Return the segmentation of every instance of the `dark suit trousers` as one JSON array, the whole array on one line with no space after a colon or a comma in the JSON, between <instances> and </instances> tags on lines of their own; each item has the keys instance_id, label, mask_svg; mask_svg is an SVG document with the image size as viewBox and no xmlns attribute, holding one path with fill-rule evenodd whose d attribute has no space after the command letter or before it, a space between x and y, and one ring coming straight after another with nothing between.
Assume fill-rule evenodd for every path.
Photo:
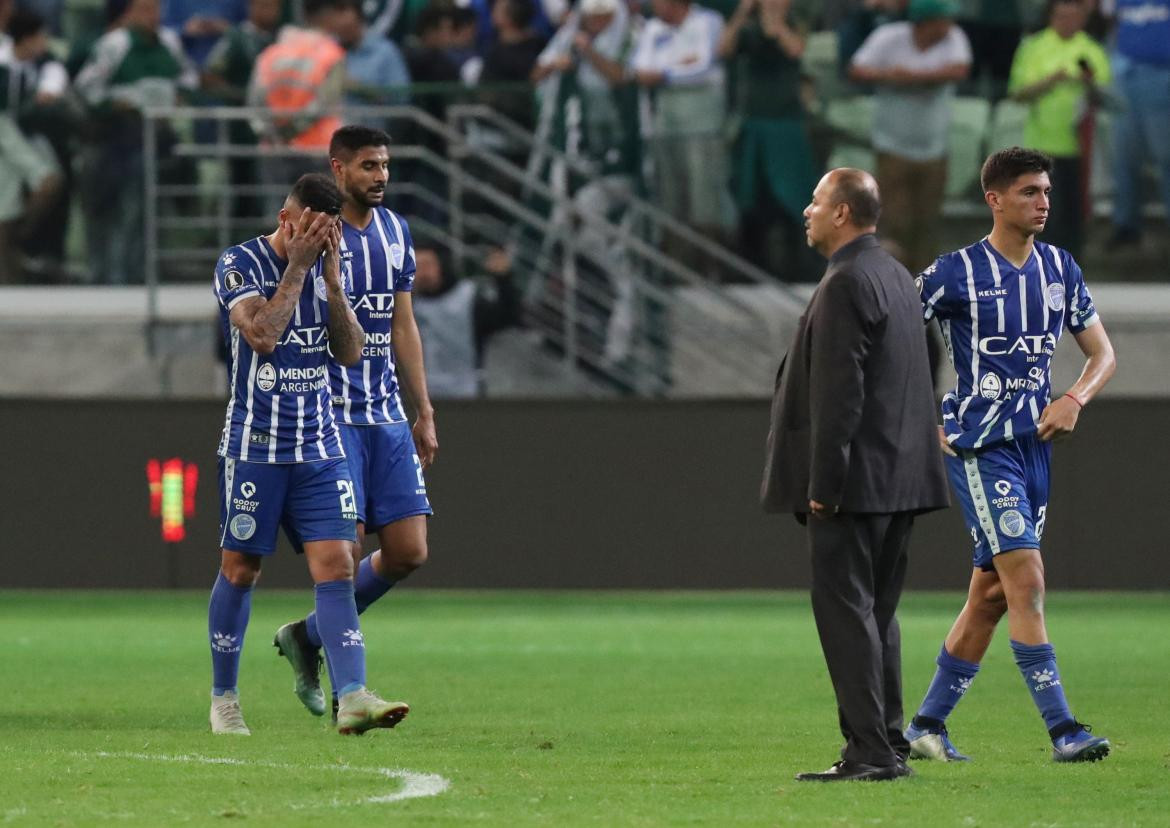
<instances>
[{"instance_id":1,"label":"dark suit trousers","mask_svg":"<svg viewBox=\"0 0 1170 828\"><path fill-rule=\"evenodd\" d=\"M903 722L900 645L900 632L895 613L903 587L913 515L903 514L842 514L822 520L810 516L807 523L812 559L812 603L819 636L838 703L840 726L846 742L841 754L843 759L874 765L894 765L898 754L907 755L910 749L902 734Z\"/></svg>"}]
</instances>

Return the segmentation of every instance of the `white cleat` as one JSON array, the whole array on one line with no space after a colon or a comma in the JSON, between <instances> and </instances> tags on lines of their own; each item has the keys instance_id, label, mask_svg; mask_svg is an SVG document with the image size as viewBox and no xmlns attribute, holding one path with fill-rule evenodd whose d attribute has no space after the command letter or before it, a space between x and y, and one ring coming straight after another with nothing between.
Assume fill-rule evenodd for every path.
<instances>
[{"instance_id":1,"label":"white cleat","mask_svg":"<svg viewBox=\"0 0 1170 828\"><path fill-rule=\"evenodd\" d=\"M210 712L210 721L212 732L218 734L250 735L250 731L244 721L241 710L237 693L229 691L220 696L212 695L212 702Z\"/></svg>"}]
</instances>

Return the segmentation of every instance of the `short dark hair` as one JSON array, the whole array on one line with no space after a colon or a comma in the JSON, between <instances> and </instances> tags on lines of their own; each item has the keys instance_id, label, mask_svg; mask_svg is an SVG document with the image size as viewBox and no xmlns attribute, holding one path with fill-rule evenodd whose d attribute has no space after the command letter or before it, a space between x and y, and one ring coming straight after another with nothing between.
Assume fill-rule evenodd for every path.
<instances>
[{"instance_id":1,"label":"short dark hair","mask_svg":"<svg viewBox=\"0 0 1170 828\"><path fill-rule=\"evenodd\" d=\"M536 15L536 10L532 0L495 0L505 4L505 11L510 22L519 29L526 29L531 25Z\"/></svg>"},{"instance_id":2,"label":"short dark hair","mask_svg":"<svg viewBox=\"0 0 1170 828\"><path fill-rule=\"evenodd\" d=\"M311 19L328 10L345 10L353 8L360 12L360 3L355 0L304 0L303 5L303 15L305 19Z\"/></svg>"},{"instance_id":3,"label":"short dark hair","mask_svg":"<svg viewBox=\"0 0 1170 828\"><path fill-rule=\"evenodd\" d=\"M986 159L981 170L981 185L984 192L1003 189L1011 185L1019 176L1031 173L1052 173L1053 163L1051 157L1039 151L1015 146L994 153Z\"/></svg>"},{"instance_id":4,"label":"short dark hair","mask_svg":"<svg viewBox=\"0 0 1170 828\"><path fill-rule=\"evenodd\" d=\"M440 27L446 21L453 21L453 14L454 6L446 0L431 0L419 13L415 21L415 33L420 36Z\"/></svg>"},{"instance_id":5,"label":"short dark hair","mask_svg":"<svg viewBox=\"0 0 1170 828\"><path fill-rule=\"evenodd\" d=\"M863 171L850 168L844 168L837 171L833 199L837 204L844 203L850 208L850 220L854 227L863 228L876 226L880 217L881 210L880 191L871 176Z\"/></svg>"},{"instance_id":6,"label":"short dark hair","mask_svg":"<svg viewBox=\"0 0 1170 828\"><path fill-rule=\"evenodd\" d=\"M344 125L335 131L331 138L328 151L331 158L337 158L343 161L347 161L352 158L353 154L366 147L391 146L391 139L388 133L382 130L356 124Z\"/></svg>"},{"instance_id":7,"label":"short dark hair","mask_svg":"<svg viewBox=\"0 0 1170 828\"><path fill-rule=\"evenodd\" d=\"M12 12L6 31L14 43L18 43L45 30L46 22L43 17L34 11L17 5Z\"/></svg>"},{"instance_id":8,"label":"short dark hair","mask_svg":"<svg viewBox=\"0 0 1170 828\"><path fill-rule=\"evenodd\" d=\"M289 196L302 206L314 211L336 216L340 214L343 201L342 195L334 180L331 176L321 173L308 173L303 175L296 181Z\"/></svg>"}]
</instances>

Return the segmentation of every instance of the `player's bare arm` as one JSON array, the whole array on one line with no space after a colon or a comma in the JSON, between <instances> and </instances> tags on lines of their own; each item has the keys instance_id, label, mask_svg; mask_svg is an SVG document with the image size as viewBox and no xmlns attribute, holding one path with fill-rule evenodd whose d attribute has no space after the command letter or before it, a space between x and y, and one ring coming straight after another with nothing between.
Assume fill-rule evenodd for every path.
<instances>
[{"instance_id":1,"label":"player's bare arm","mask_svg":"<svg viewBox=\"0 0 1170 828\"><path fill-rule=\"evenodd\" d=\"M329 319L328 326L330 341L330 350L334 358L343 365L352 366L361 362L364 333L346 296L340 268L341 228L338 221L332 225L326 241L323 268L323 276L326 287Z\"/></svg>"},{"instance_id":2,"label":"player's bare arm","mask_svg":"<svg viewBox=\"0 0 1170 828\"><path fill-rule=\"evenodd\" d=\"M284 235L288 264L275 293L268 299L258 296L243 300L232 308L230 318L233 325L239 329L251 348L261 355L270 355L286 329L299 301L306 274L321 252L332 218L324 213L315 216L306 208L297 220L283 221L280 232Z\"/></svg>"},{"instance_id":3,"label":"player's bare arm","mask_svg":"<svg viewBox=\"0 0 1170 828\"><path fill-rule=\"evenodd\" d=\"M397 364L402 374L402 386L418 414L412 432L417 452L423 468L428 467L436 457L438 446L433 407L427 390L421 338L413 312L411 294L407 291L400 291L395 294L395 309L392 321L392 337Z\"/></svg>"},{"instance_id":4,"label":"player's bare arm","mask_svg":"<svg viewBox=\"0 0 1170 828\"><path fill-rule=\"evenodd\" d=\"M1065 394L1052 402L1042 411L1036 435L1042 440L1054 440L1067 436L1074 430L1082 407L1094 397L1112 376L1116 366L1114 351L1103 324L1098 323L1074 335L1078 345L1087 359L1079 379Z\"/></svg>"}]
</instances>

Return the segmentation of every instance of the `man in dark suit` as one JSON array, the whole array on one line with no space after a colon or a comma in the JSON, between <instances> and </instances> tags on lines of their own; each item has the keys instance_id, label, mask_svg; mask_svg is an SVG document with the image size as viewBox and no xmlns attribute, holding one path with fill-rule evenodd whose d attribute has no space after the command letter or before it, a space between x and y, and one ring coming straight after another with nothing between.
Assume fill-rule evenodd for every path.
<instances>
[{"instance_id":1,"label":"man in dark suit","mask_svg":"<svg viewBox=\"0 0 1170 828\"><path fill-rule=\"evenodd\" d=\"M880 246L874 235L880 211L879 187L869 174L855 169L834 169L822 178L804 212L808 244L830 260L828 268L812 297L777 378L761 497L767 511L792 513L807 527L812 559L812 603L820 640L836 695L844 744L840 760L824 773L800 773L800 781L887 780L909 775L903 725L899 628L895 615L907 564L907 548L914 515L949 505L920 302L911 274Z\"/></svg>"}]
</instances>

